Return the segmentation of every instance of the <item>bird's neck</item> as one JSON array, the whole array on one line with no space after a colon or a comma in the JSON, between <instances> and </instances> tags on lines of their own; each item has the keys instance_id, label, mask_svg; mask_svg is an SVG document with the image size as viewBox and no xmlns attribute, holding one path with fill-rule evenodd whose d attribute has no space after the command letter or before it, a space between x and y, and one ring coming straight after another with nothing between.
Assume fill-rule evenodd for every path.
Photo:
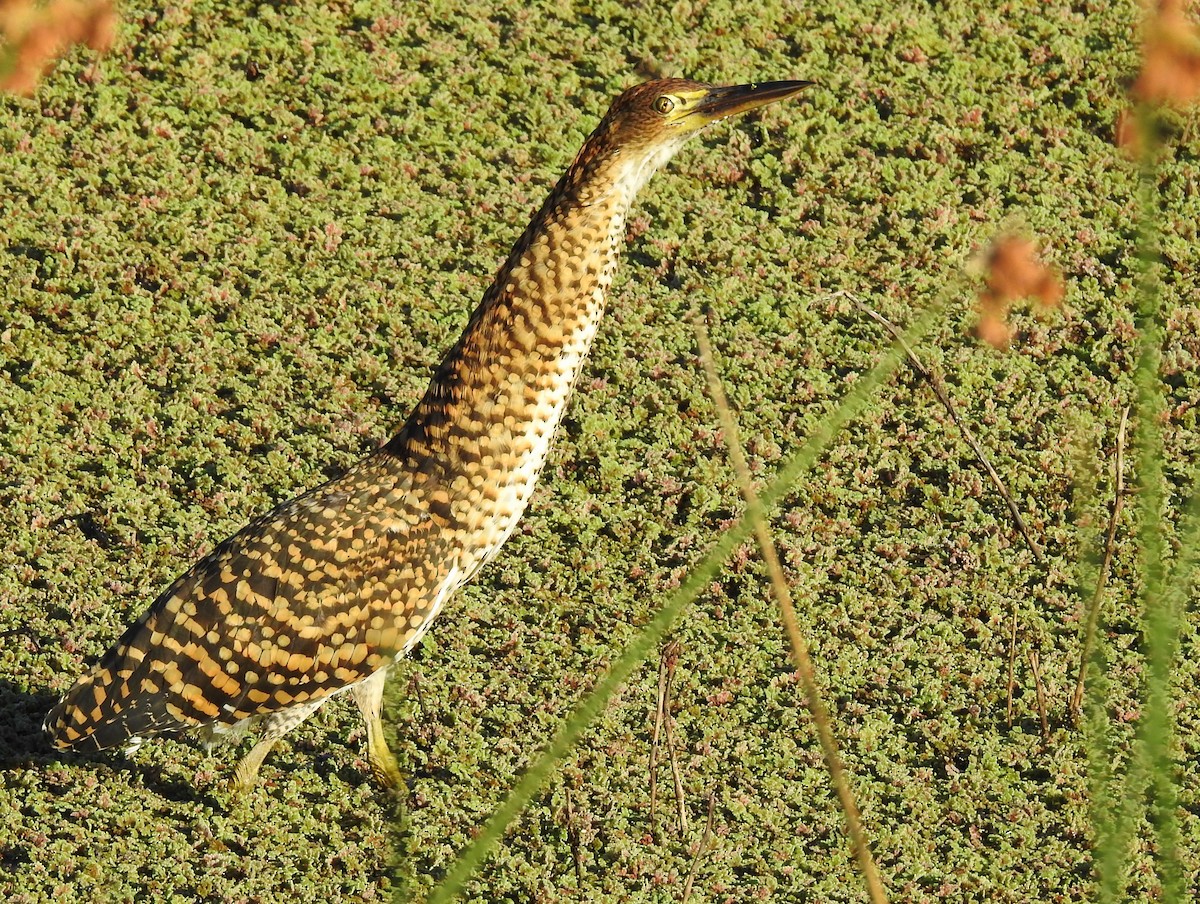
<instances>
[{"instance_id":1,"label":"bird's neck","mask_svg":"<svg viewBox=\"0 0 1200 904\"><path fill-rule=\"evenodd\" d=\"M428 391L389 449L424 467L443 471L449 479L476 459L527 472L532 486L603 314L605 300L623 244L625 215L643 178L630 182L619 165L590 166L580 155L522 235L470 319L466 330L435 372Z\"/></svg>"}]
</instances>

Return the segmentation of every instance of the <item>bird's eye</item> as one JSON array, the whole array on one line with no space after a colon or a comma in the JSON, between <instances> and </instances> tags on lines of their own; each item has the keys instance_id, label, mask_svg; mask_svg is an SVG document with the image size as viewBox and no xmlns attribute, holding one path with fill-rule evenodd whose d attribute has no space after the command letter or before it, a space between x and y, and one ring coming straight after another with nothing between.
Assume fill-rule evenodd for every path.
<instances>
[{"instance_id":1,"label":"bird's eye","mask_svg":"<svg viewBox=\"0 0 1200 904\"><path fill-rule=\"evenodd\" d=\"M669 96L664 95L657 98L653 104L654 109L659 113L665 115L671 112L675 106L675 101Z\"/></svg>"}]
</instances>

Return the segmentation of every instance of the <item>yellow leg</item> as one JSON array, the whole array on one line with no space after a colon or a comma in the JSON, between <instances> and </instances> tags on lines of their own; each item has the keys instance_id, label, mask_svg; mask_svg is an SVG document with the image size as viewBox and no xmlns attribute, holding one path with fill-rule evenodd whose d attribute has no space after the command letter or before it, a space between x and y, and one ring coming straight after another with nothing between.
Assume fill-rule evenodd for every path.
<instances>
[{"instance_id":1,"label":"yellow leg","mask_svg":"<svg viewBox=\"0 0 1200 904\"><path fill-rule=\"evenodd\" d=\"M274 745L277 739L276 737L269 737L258 741L249 752L239 763L236 769L232 785L234 791L241 792L250 790L256 783L259 770L263 761Z\"/></svg>"},{"instance_id":2,"label":"yellow leg","mask_svg":"<svg viewBox=\"0 0 1200 904\"><path fill-rule=\"evenodd\" d=\"M387 787L393 790L401 789L404 784L399 767L386 742L381 718L382 700L387 671L386 667L380 669L366 679L353 686L352 693L366 723L369 760L376 778Z\"/></svg>"}]
</instances>

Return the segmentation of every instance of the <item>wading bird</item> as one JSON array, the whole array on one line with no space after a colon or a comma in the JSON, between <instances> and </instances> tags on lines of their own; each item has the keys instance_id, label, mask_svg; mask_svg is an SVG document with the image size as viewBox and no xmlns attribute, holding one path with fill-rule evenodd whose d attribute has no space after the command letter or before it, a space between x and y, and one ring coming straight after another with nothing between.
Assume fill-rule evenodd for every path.
<instances>
[{"instance_id":1,"label":"wading bird","mask_svg":"<svg viewBox=\"0 0 1200 904\"><path fill-rule=\"evenodd\" d=\"M638 84L620 94L527 227L402 429L390 441L341 476L271 510L216 547L171 584L49 713L43 726L56 747L89 750L136 746L148 736L200 729L210 738L236 734L258 722L258 740L236 769L235 785L249 787L273 744L335 695L349 689L366 721L369 759L378 779L395 788L401 777L384 739L379 711L388 666L417 643L451 595L499 551L526 507L598 325L625 236L625 218L639 189L699 129L725 117L794 96L811 83L793 80L721 88L679 78Z\"/></svg>"}]
</instances>

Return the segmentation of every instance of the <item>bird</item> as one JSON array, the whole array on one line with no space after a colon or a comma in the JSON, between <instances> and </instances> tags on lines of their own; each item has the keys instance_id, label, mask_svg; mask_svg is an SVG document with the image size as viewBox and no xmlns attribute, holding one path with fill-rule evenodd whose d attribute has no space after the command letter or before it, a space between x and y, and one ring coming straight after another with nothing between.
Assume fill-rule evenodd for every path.
<instances>
[{"instance_id":1,"label":"bird","mask_svg":"<svg viewBox=\"0 0 1200 904\"><path fill-rule=\"evenodd\" d=\"M236 739L253 729L256 741L234 770L232 786L241 791L255 786L261 765L276 742L334 697L348 690L366 722L368 762L377 780L390 789L402 787L401 771L384 738L380 708L389 667L417 644L453 594L497 554L524 512L603 314L626 233L625 220L641 187L694 135L712 122L797 95L814 83L798 80L717 86L678 77L643 82L620 93L524 231L398 433L340 476L277 506L225 540L174 580L47 714L43 727L53 747L64 750L136 749L146 738L196 733L207 743Z\"/></svg>"}]
</instances>

